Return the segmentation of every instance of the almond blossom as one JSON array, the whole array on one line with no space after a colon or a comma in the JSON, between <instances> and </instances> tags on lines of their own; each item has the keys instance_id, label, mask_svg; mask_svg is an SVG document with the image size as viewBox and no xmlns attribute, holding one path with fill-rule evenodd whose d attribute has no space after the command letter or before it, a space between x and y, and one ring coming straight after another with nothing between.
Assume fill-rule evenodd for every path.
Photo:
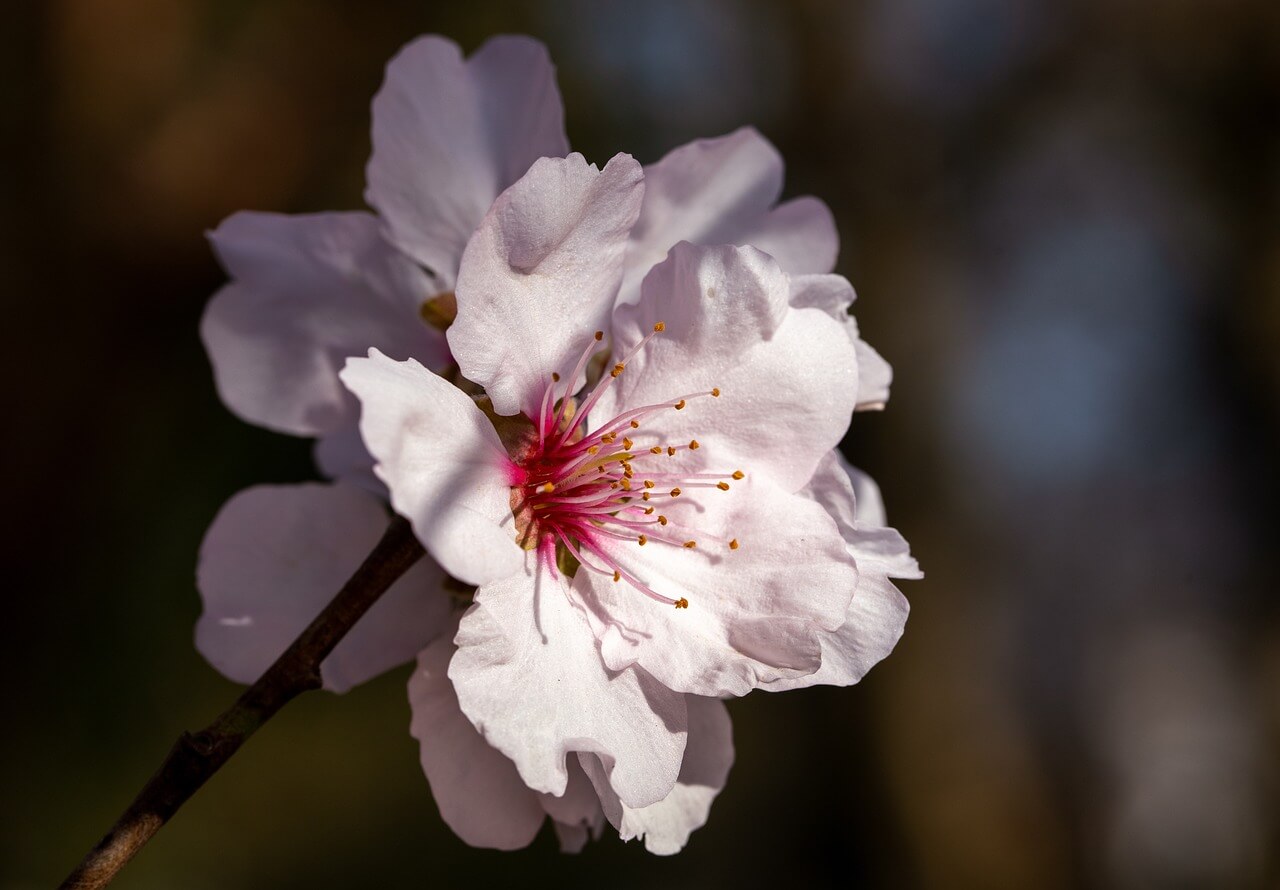
<instances>
[{"instance_id":1,"label":"almond blossom","mask_svg":"<svg viewBox=\"0 0 1280 890\"><path fill-rule=\"evenodd\" d=\"M211 302L201 328L224 402L244 419L282 432L317 437L316 460L337 485L257 486L230 500L205 536L197 579L206 608L197 627L197 646L228 677L249 683L291 642L359 563L386 525L384 498L409 519L431 554L393 586L321 666L325 687L340 692L419 654L409 691L424 769L444 818L468 844L509 849L526 845L549 818L566 850L578 849L606 823L658 853L675 853L704 821L734 759L728 714L718 697L819 683L853 683L897 641L907 606L887 579L916 572L903 543L854 525L855 499L833 450L852 410L883 406L891 371L857 334L849 283L831 274L838 242L829 210L814 197L779 203L783 165L775 149L751 128L680 147L644 170L623 155L599 171L568 151L552 69L542 46L525 38L494 38L465 62L455 44L427 36L400 51L376 100L367 198L379 214L233 215L210 237L232 280ZM452 368L488 392L479 404L432 372ZM462 623L449 605L467 584L480 587Z\"/></svg>"},{"instance_id":2,"label":"almond blossom","mask_svg":"<svg viewBox=\"0 0 1280 890\"><path fill-rule=\"evenodd\" d=\"M497 194L539 157L566 153L562 108L546 48L527 37L494 37L465 61L455 43L430 35L406 45L392 61L373 105L373 154L368 165L368 201L380 211L291 215L242 212L230 217L210 237L232 280L215 295L200 326L223 401L240 417L280 432L317 437L316 458L324 474L385 496L357 430L355 401L336 376L345 359L375 347L396 358L412 358L440 371L452 362L442 331L453 315L453 290L464 245ZM727 136L696 141L675 150L648 169L649 197L628 234L622 299L632 300L640 279L677 239L752 241L769 250L787 271L822 273L834 265L837 240L830 213L817 198L799 198L778 205L784 168L776 150L754 130L746 127ZM246 680L275 657L322 605L313 587L256 580L232 548L217 541L270 541L290 550L279 529L313 533L310 511L347 508L359 496L349 491L295 495L282 486L269 486L218 516L202 559L200 586L205 605L196 639L203 654L231 677ZM383 521L373 501L349 512L350 521L363 520L360 541L372 536ZM422 646L440 632L440 624L413 619L403 626L420 628ZM417 587L423 597L439 595L439 570ZM232 581L261 592L261 599L235 593ZM356 673L339 684L343 689L378 672ZM367 645L397 653L372 634Z\"/></svg>"},{"instance_id":3,"label":"almond blossom","mask_svg":"<svg viewBox=\"0 0 1280 890\"><path fill-rule=\"evenodd\" d=\"M457 288L458 316L447 337L462 373L486 392L479 402L411 360L398 363L375 349L348 364L341 377L362 403L361 431L396 511L407 517L426 548L450 575L477 586L474 604L461 620L447 674L458 704L481 739L512 762L524 787L508 782L511 793L565 796L581 769L590 779L606 816L627 836L648 832L651 848L672 852L699 823L731 759L727 730L716 731L715 699L773 685L800 684L823 666L824 647L864 645L866 667L893 647L906 612L883 611L889 629L858 627L842 636L859 583L859 565L828 505L807 488L843 435L859 399L857 335L826 306L792 306L796 292L846 293L827 280L794 282L770 256L754 248L677 246L646 278L635 302L618 301L631 229L640 213L644 180L638 164L621 154L600 171L573 154L565 160L542 159L496 202L466 248ZM442 720L414 720L433 787L458 776L431 763L459 734L439 730ZM410 691L415 705L445 695L439 651L424 656ZM695 772L721 773L718 781L681 783L686 759Z\"/></svg>"},{"instance_id":4,"label":"almond blossom","mask_svg":"<svg viewBox=\"0 0 1280 890\"><path fill-rule=\"evenodd\" d=\"M324 475L385 495L358 432L356 402L337 378L344 360L375 347L395 358L412 358L439 372L453 362L442 331L454 315L453 293L463 248L496 196L540 157L566 153L563 113L550 61L542 44L524 37L494 37L465 61L455 43L428 35L408 44L388 64L385 82L373 101L373 154L369 162L367 198L379 214L358 212L288 215L246 212L234 214L210 235L215 250L232 279L211 301L200 326L221 397L241 418L277 431L317 438L316 459ZM632 300L643 275L678 239L753 242L772 253L786 271L822 273L834 266L837 238L829 210L810 196L778 204L784 167L776 149L751 128L682 146L648 168L649 196L628 235L621 299ZM231 549L216 546L217 539L279 541L279 528L303 529L310 518L294 512L320 509L324 499L341 509L358 496L350 492L298 495L274 485L257 489L247 507L223 512L209 533L215 540L202 560L201 591L206 605L197 636L199 648L216 665L267 665L321 605L315 592L298 584L267 585L246 575L242 583L264 592L261 600L234 595L228 584L216 583L219 560L239 560ZM351 513L366 520L365 539L382 523L376 509ZM440 627L414 620L424 646ZM228 675L251 680L248 667ZM353 675L343 688L374 674ZM423 583L421 596L439 592Z\"/></svg>"}]
</instances>

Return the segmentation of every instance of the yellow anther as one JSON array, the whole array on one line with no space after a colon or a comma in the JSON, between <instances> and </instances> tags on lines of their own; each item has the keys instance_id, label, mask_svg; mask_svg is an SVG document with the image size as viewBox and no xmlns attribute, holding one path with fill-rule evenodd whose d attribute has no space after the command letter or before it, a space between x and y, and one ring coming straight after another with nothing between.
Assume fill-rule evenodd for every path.
<instances>
[{"instance_id":1,"label":"yellow anther","mask_svg":"<svg viewBox=\"0 0 1280 890\"><path fill-rule=\"evenodd\" d=\"M638 544L643 547L647 542L647 536L641 533L638 537Z\"/></svg>"},{"instance_id":2,"label":"yellow anther","mask_svg":"<svg viewBox=\"0 0 1280 890\"><path fill-rule=\"evenodd\" d=\"M691 450L697 450L700 446L696 439L690 441L688 448Z\"/></svg>"},{"instance_id":3,"label":"yellow anther","mask_svg":"<svg viewBox=\"0 0 1280 890\"><path fill-rule=\"evenodd\" d=\"M672 446L668 446L667 451L668 456L674 456L676 452L676 448Z\"/></svg>"},{"instance_id":4,"label":"yellow anther","mask_svg":"<svg viewBox=\"0 0 1280 890\"><path fill-rule=\"evenodd\" d=\"M655 507L648 507L643 510L645 515L650 515L654 513Z\"/></svg>"},{"instance_id":5,"label":"yellow anther","mask_svg":"<svg viewBox=\"0 0 1280 890\"><path fill-rule=\"evenodd\" d=\"M682 410L686 406L686 402L683 398L674 405L675 410Z\"/></svg>"},{"instance_id":6,"label":"yellow anther","mask_svg":"<svg viewBox=\"0 0 1280 890\"><path fill-rule=\"evenodd\" d=\"M621 573L618 571L616 569L613 575L613 579L615 583L619 582L621 579Z\"/></svg>"},{"instance_id":7,"label":"yellow anther","mask_svg":"<svg viewBox=\"0 0 1280 890\"><path fill-rule=\"evenodd\" d=\"M630 423L631 428L636 429L640 428L640 423L633 419Z\"/></svg>"},{"instance_id":8,"label":"yellow anther","mask_svg":"<svg viewBox=\"0 0 1280 890\"><path fill-rule=\"evenodd\" d=\"M626 491L630 491L632 488L631 483L629 478L624 476L620 481L621 488Z\"/></svg>"},{"instance_id":9,"label":"yellow anther","mask_svg":"<svg viewBox=\"0 0 1280 890\"><path fill-rule=\"evenodd\" d=\"M737 550L740 545L737 539L732 539L729 543L729 548L732 550Z\"/></svg>"},{"instance_id":10,"label":"yellow anther","mask_svg":"<svg viewBox=\"0 0 1280 890\"><path fill-rule=\"evenodd\" d=\"M720 388L716 387L711 390L711 395L716 398L720 397L721 393Z\"/></svg>"},{"instance_id":11,"label":"yellow anther","mask_svg":"<svg viewBox=\"0 0 1280 890\"><path fill-rule=\"evenodd\" d=\"M659 514L658 521L660 525L665 526L668 524L668 520L666 516Z\"/></svg>"},{"instance_id":12,"label":"yellow anther","mask_svg":"<svg viewBox=\"0 0 1280 890\"><path fill-rule=\"evenodd\" d=\"M687 549L695 549L697 545L695 540L690 540L683 543L683 547Z\"/></svg>"},{"instance_id":13,"label":"yellow anther","mask_svg":"<svg viewBox=\"0 0 1280 890\"><path fill-rule=\"evenodd\" d=\"M549 481L538 487L538 491L545 493L549 493L555 490L555 485Z\"/></svg>"},{"instance_id":14,"label":"yellow anther","mask_svg":"<svg viewBox=\"0 0 1280 890\"><path fill-rule=\"evenodd\" d=\"M642 499L647 502L650 498L650 492L646 491L642 493Z\"/></svg>"},{"instance_id":15,"label":"yellow anther","mask_svg":"<svg viewBox=\"0 0 1280 890\"><path fill-rule=\"evenodd\" d=\"M616 490L619 486L617 482L611 482L610 485L610 489L612 490Z\"/></svg>"},{"instance_id":16,"label":"yellow anther","mask_svg":"<svg viewBox=\"0 0 1280 890\"><path fill-rule=\"evenodd\" d=\"M605 443L610 444L617 439L617 433L609 433L601 436L601 441Z\"/></svg>"},{"instance_id":17,"label":"yellow anther","mask_svg":"<svg viewBox=\"0 0 1280 890\"><path fill-rule=\"evenodd\" d=\"M739 480L743 479L745 474L740 470L735 470L732 474L732 479Z\"/></svg>"},{"instance_id":18,"label":"yellow anther","mask_svg":"<svg viewBox=\"0 0 1280 890\"><path fill-rule=\"evenodd\" d=\"M558 372L552 372L552 376L553 382L558 382L561 378Z\"/></svg>"},{"instance_id":19,"label":"yellow anther","mask_svg":"<svg viewBox=\"0 0 1280 890\"><path fill-rule=\"evenodd\" d=\"M660 321L654 325L653 330L655 332L661 332L665 330L665 323Z\"/></svg>"},{"instance_id":20,"label":"yellow anther","mask_svg":"<svg viewBox=\"0 0 1280 890\"><path fill-rule=\"evenodd\" d=\"M670 496L674 498L680 496L681 492L681 488L676 487L670 490Z\"/></svg>"},{"instance_id":21,"label":"yellow anther","mask_svg":"<svg viewBox=\"0 0 1280 890\"><path fill-rule=\"evenodd\" d=\"M632 467L628 464L624 464L624 476L629 479L634 476L634 471Z\"/></svg>"},{"instance_id":22,"label":"yellow anther","mask_svg":"<svg viewBox=\"0 0 1280 890\"><path fill-rule=\"evenodd\" d=\"M649 449L650 453L655 455L660 454L662 450L661 446L654 446Z\"/></svg>"},{"instance_id":23,"label":"yellow anther","mask_svg":"<svg viewBox=\"0 0 1280 890\"><path fill-rule=\"evenodd\" d=\"M596 331L594 334L594 338L597 342L601 341L604 335L602 331Z\"/></svg>"},{"instance_id":24,"label":"yellow anther","mask_svg":"<svg viewBox=\"0 0 1280 890\"><path fill-rule=\"evenodd\" d=\"M599 446L594 445L587 447L587 453L593 455L597 454L599 451Z\"/></svg>"},{"instance_id":25,"label":"yellow anther","mask_svg":"<svg viewBox=\"0 0 1280 890\"><path fill-rule=\"evenodd\" d=\"M629 450L634 446L634 442L628 438L624 437L623 442L623 446L624 450Z\"/></svg>"},{"instance_id":26,"label":"yellow anther","mask_svg":"<svg viewBox=\"0 0 1280 890\"><path fill-rule=\"evenodd\" d=\"M613 368L611 372L611 377L615 378L619 376L625 369L624 363L618 362Z\"/></svg>"},{"instance_id":27,"label":"yellow anther","mask_svg":"<svg viewBox=\"0 0 1280 890\"><path fill-rule=\"evenodd\" d=\"M651 489L655 487L655 482L652 480L644 480L644 485L646 489Z\"/></svg>"},{"instance_id":28,"label":"yellow anther","mask_svg":"<svg viewBox=\"0 0 1280 890\"><path fill-rule=\"evenodd\" d=\"M726 491L730 490L730 485L726 482L722 481L717 484L717 488L723 491Z\"/></svg>"},{"instance_id":29,"label":"yellow anther","mask_svg":"<svg viewBox=\"0 0 1280 890\"><path fill-rule=\"evenodd\" d=\"M675 601L674 605L676 609L688 609L688 603L687 599L683 597Z\"/></svg>"}]
</instances>

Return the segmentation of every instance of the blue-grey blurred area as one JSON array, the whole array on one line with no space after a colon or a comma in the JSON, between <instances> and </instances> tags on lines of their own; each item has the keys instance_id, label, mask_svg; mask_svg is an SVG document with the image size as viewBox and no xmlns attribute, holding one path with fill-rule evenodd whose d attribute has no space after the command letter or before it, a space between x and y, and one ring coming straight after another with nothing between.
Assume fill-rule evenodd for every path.
<instances>
[{"instance_id":1,"label":"blue-grey blurred area","mask_svg":"<svg viewBox=\"0 0 1280 890\"><path fill-rule=\"evenodd\" d=\"M344 696L307 695L269 724L123 873L120 888L485 887L983 887L1260 888L1280 885L1280 608L1276 607L1280 413L1280 7L1272 0L865 0L861 2L340 2L336 0L48 0L7 9L0 64L5 173L0 195L5 497L3 640L7 716L0 739L0 887L52 887L110 824L183 728L201 727L238 694L193 651L195 549L220 503L246 485L314 478L308 444L243 425L221 407L195 330L203 305L222 279L202 234L240 207L293 212L360 207L371 98L396 47L422 32L443 32L471 50L493 32L528 32L547 42L558 65L571 143L595 162L625 150L648 162L684 141L754 123L783 151L790 195L817 193L833 206L843 243L839 269L856 283L861 331L897 369L888 410L855 417L845 451L883 485L890 521L910 539L928 578L905 586L913 611L900 647L858 687L751 696L731 704L738 760L708 824L674 860L607 838L568 858L548 831L518 854L467 849L441 822L417 763L401 669Z\"/></svg>"}]
</instances>

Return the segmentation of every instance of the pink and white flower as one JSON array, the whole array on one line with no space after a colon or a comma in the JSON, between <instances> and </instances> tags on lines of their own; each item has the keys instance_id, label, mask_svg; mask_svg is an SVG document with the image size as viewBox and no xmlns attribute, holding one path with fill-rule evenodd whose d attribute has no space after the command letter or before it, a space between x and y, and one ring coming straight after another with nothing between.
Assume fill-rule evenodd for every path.
<instances>
[{"instance_id":1,"label":"pink and white flower","mask_svg":"<svg viewBox=\"0 0 1280 890\"><path fill-rule=\"evenodd\" d=\"M694 772L727 771L728 732L715 730L715 699L808 677L822 669L824 644L838 648L859 583L859 566L832 512L807 488L844 433L858 400L858 351L845 323L825 307L793 306L794 283L771 257L754 248L678 246L646 277L637 300L614 305L642 198L643 173L632 159L620 155L600 171L575 154L564 160L543 159L497 201L467 247L457 285L458 316L447 337L463 375L486 390L479 402L412 361L397 362L377 351L349 362L341 377L362 403L361 431L396 510L409 519L428 550L450 574L478 587L474 604L461 621L448 671L461 710L484 741L514 763L521 783L540 795L565 796L579 767L592 779L606 814L624 833L649 832L652 849L677 850L718 789L716 782L680 784L682 761L700 734ZM417 722L428 776L450 774L431 767L429 736L439 720ZM440 686L438 662L414 678L419 696ZM858 643L896 641L898 629L879 635L860 629ZM702 729L695 735L690 715L696 701Z\"/></svg>"},{"instance_id":2,"label":"pink and white flower","mask_svg":"<svg viewBox=\"0 0 1280 890\"><path fill-rule=\"evenodd\" d=\"M424 768L445 819L468 843L507 849L525 845L550 817L565 849L577 849L607 821L659 854L677 851L704 821L734 758L728 716L718 697L819 683L853 683L897 641L907 607L887 579L915 571L903 544L855 523L853 493L830 470L851 409L880 407L888 396L889 368L861 339L849 313L854 291L831 271L838 243L829 210L813 197L781 203L782 159L754 129L685 145L644 170L622 155L600 172L568 152L553 72L541 44L522 38L494 38L466 61L453 43L429 36L407 46L391 63L375 104L368 198L379 214L233 215L211 237L232 281L212 300L201 328L224 402L246 420L283 432L317 437L317 462L339 485L261 486L236 495L220 513L203 542L198 580L206 608L197 628L197 647L227 676L249 683L284 649L365 556L385 526L386 491L433 555L396 583L322 666L325 687L340 692L420 653L409 691ZM450 612L446 573L480 588L461 625ZM488 393L481 406L431 372L454 365Z\"/></svg>"}]
</instances>

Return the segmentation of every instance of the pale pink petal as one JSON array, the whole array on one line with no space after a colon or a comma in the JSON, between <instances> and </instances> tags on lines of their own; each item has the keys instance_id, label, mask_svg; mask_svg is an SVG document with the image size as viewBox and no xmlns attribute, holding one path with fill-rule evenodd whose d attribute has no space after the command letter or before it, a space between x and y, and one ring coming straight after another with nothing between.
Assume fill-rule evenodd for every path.
<instances>
[{"instance_id":1,"label":"pale pink petal","mask_svg":"<svg viewBox=\"0 0 1280 890\"><path fill-rule=\"evenodd\" d=\"M458 315L448 334L448 342L464 376L484 386L498 414L534 413L553 372L568 373L594 331L605 328L619 284L627 235L639 210L643 189L641 168L630 156L617 155L601 171L574 153L567 158L538 160L526 175L497 199L466 249L457 285Z\"/></svg>"},{"instance_id":2,"label":"pale pink petal","mask_svg":"<svg viewBox=\"0 0 1280 890\"><path fill-rule=\"evenodd\" d=\"M481 587L457 634L458 651L449 670L463 710L491 744L515 761L525 782L536 790L556 796L564 794L568 783L567 754L584 750L599 755L620 798L633 805L647 805L663 798L674 785L685 743L685 700L636 668L611 674L603 667L592 632L579 606L570 601L564 581L534 569L531 555L529 572Z\"/></svg>"},{"instance_id":3,"label":"pale pink petal","mask_svg":"<svg viewBox=\"0 0 1280 890\"><path fill-rule=\"evenodd\" d=\"M762 685L767 691L784 691L818 685L848 686L859 682L874 665L889 655L903 633L909 610L909 603L883 572L877 572L867 569L860 577L859 585L849 607L845 623L837 630L824 635L822 642L822 666L809 676L779 679Z\"/></svg>"},{"instance_id":4,"label":"pale pink petal","mask_svg":"<svg viewBox=\"0 0 1280 890\"><path fill-rule=\"evenodd\" d=\"M799 308L818 308L844 324L857 352L858 378L857 410L879 410L884 408L888 399L892 375L892 368L871 346L861 339L856 321L849 311L855 299L854 289L846 279L837 275L804 275L791 278L791 306Z\"/></svg>"},{"instance_id":5,"label":"pale pink petal","mask_svg":"<svg viewBox=\"0 0 1280 890\"><path fill-rule=\"evenodd\" d=\"M554 822L553 826L560 844L561 852L575 854L581 852L592 835L586 827L579 825L572 825Z\"/></svg>"},{"instance_id":6,"label":"pale pink petal","mask_svg":"<svg viewBox=\"0 0 1280 890\"><path fill-rule=\"evenodd\" d=\"M733 242L752 245L771 255L786 272L793 274L830 272L835 266L839 247L839 241L833 216L827 205L816 197L804 196L780 204L757 225L746 229Z\"/></svg>"},{"instance_id":7,"label":"pale pink petal","mask_svg":"<svg viewBox=\"0 0 1280 890\"><path fill-rule=\"evenodd\" d=\"M600 538L595 545L625 570L664 597L687 600L687 608L675 608L647 597L625 581L582 569L575 578L575 588L584 600L606 664L616 671L635 663L673 690L707 696L740 696L763 683L806 675L819 668L821 633L841 626L858 576L834 522L822 507L800 494L790 494L764 479L747 478L727 492L712 491L695 504L684 498L662 502L668 525L653 529L646 545ZM685 540L697 541L693 550L682 546Z\"/></svg>"},{"instance_id":8,"label":"pale pink petal","mask_svg":"<svg viewBox=\"0 0 1280 890\"><path fill-rule=\"evenodd\" d=\"M717 699L689 696L687 700L689 736L684 759L676 785L665 799L647 807L631 808L621 803L613 792L594 755L579 756L603 803L605 813L624 841L643 837L647 851L659 855L672 855L684 848L692 832L706 823L712 803L723 787L734 758L731 723L725 705Z\"/></svg>"},{"instance_id":9,"label":"pale pink petal","mask_svg":"<svg viewBox=\"0 0 1280 890\"><path fill-rule=\"evenodd\" d=\"M390 521L384 506L372 495L345 485L306 484L290 486L259 486L242 491L225 504L209 529L201 547L196 579L205 608L196 626L196 648L221 672L236 682L253 683L332 599L377 544ZM384 594L321 665L324 687L339 693L413 658L415 653L446 628L449 599L441 588L442 571L425 556Z\"/></svg>"},{"instance_id":10,"label":"pale pink petal","mask_svg":"<svg viewBox=\"0 0 1280 890\"><path fill-rule=\"evenodd\" d=\"M851 685L858 682L872 667L890 653L903 633L909 610L908 602L889 579L923 577L905 541L895 530L861 522L855 517L866 514L855 502L855 491L850 469L837 452L833 452L819 466L804 493L823 506L836 521L850 553L856 559L859 571L857 585L842 626L834 632L822 635L822 666L811 676L781 679L764 685L769 691L781 691L815 685ZM864 490L869 484L878 501L879 493L869 478L859 473ZM868 514L884 513L870 505Z\"/></svg>"},{"instance_id":11,"label":"pale pink petal","mask_svg":"<svg viewBox=\"0 0 1280 890\"><path fill-rule=\"evenodd\" d=\"M435 272L446 290L451 288L466 242L498 194L526 172L535 160L544 156L561 157L568 151L562 108L552 65L544 46L531 38L512 36L493 37L465 62L456 44L438 36L424 36L405 46L388 64L385 82L373 101L373 152L367 170L367 199L387 221L390 239L407 253Z\"/></svg>"},{"instance_id":12,"label":"pale pink petal","mask_svg":"<svg viewBox=\"0 0 1280 890\"><path fill-rule=\"evenodd\" d=\"M789 304L797 308L812 308L819 309L836 319L843 321L849 314L851 308L856 299L856 293L851 283L841 275L830 274L791 275Z\"/></svg>"},{"instance_id":13,"label":"pale pink petal","mask_svg":"<svg viewBox=\"0 0 1280 890\"><path fill-rule=\"evenodd\" d=\"M849 477L855 497L855 514L853 518L859 524L871 527L882 527L887 525L887 517L882 494L878 485L868 474L847 464L839 453L835 451L834 456L841 464Z\"/></svg>"},{"instance_id":14,"label":"pale pink petal","mask_svg":"<svg viewBox=\"0 0 1280 890\"><path fill-rule=\"evenodd\" d=\"M643 278L651 268L665 258L669 249L681 240L706 245L729 244L752 245L773 256L785 272L793 273L823 273L832 269L839 243L831 213L821 201L808 197L777 205L783 184L783 161L775 148L753 128L746 127L722 137L698 140L675 149L656 163L645 167L646 192L641 214L632 232L620 301L628 304L638 299Z\"/></svg>"},{"instance_id":15,"label":"pale pink petal","mask_svg":"<svg viewBox=\"0 0 1280 890\"><path fill-rule=\"evenodd\" d=\"M354 402L336 376L346 359L376 347L398 358L413 358L436 368L449 358L443 336L418 318L418 305L433 294L434 286L421 270L382 239L376 218L364 213L334 213L298 216L242 212L229 217L210 236L214 249L232 279L210 301L201 323L201 335L212 362L218 391L229 408L244 420L281 432L302 435L323 435L354 419Z\"/></svg>"},{"instance_id":16,"label":"pale pink petal","mask_svg":"<svg viewBox=\"0 0 1280 890\"><path fill-rule=\"evenodd\" d=\"M461 711L454 688L446 673L455 648L451 640L441 637L420 653L417 668L408 685L412 717L410 732L420 745L420 760L442 818L461 839L472 846L510 850L526 847L533 840L546 816L538 794L525 785L512 761L490 746Z\"/></svg>"},{"instance_id":17,"label":"pale pink petal","mask_svg":"<svg viewBox=\"0 0 1280 890\"><path fill-rule=\"evenodd\" d=\"M914 580L924 577L916 561L910 556L909 545L896 530L884 527L885 513L879 487L868 475L848 464L839 451L833 450L820 464L812 479L802 493L820 503L836 521L838 528L860 564L866 562L883 568L890 577Z\"/></svg>"},{"instance_id":18,"label":"pale pink petal","mask_svg":"<svg viewBox=\"0 0 1280 890\"><path fill-rule=\"evenodd\" d=\"M851 326L858 358L859 383L857 411L884 410L888 400L893 376L890 364L872 347L860 338L855 321Z\"/></svg>"},{"instance_id":19,"label":"pale pink petal","mask_svg":"<svg viewBox=\"0 0 1280 890\"><path fill-rule=\"evenodd\" d=\"M848 427L857 391L856 352L842 324L819 309L789 307L789 280L772 259L754 248L679 246L646 279L641 303L619 307L614 316L615 349L623 352L662 321L666 329L638 354L608 391L591 417L609 418L621 409L669 401L688 393L720 389L720 398L698 398L681 411L663 411L644 426L676 445L696 438L704 447L689 458L714 463L714 470L766 475L793 492L807 481L820 458L840 441Z\"/></svg>"},{"instance_id":20,"label":"pale pink petal","mask_svg":"<svg viewBox=\"0 0 1280 890\"><path fill-rule=\"evenodd\" d=\"M328 478L341 480L369 491L386 501L387 497L386 487L374 473L374 459L365 446L359 430L359 414L355 411L348 421L316 441L313 450L313 457L320 472Z\"/></svg>"},{"instance_id":21,"label":"pale pink petal","mask_svg":"<svg viewBox=\"0 0 1280 890\"><path fill-rule=\"evenodd\" d=\"M412 523L416 536L450 575L472 584L481 584L519 572L524 557L516 542L510 503L510 461L492 425L470 397L413 361L396 362L372 349L369 358L350 359L340 376L361 402L360 430L366 445L377 461L374 472L389 488L393 508Z\"/></svg>"},{"instance_id":22,"label":"pale pink petal","mask_svg":"<svg viewBox=\"0 0 1280 890\"><path fill-rule=\"evenodd\" d=\"M589 837L599 837L605 821L605 817L600 800L593 786L576 757L567 757L568 780L565 792L561 797L545 794L538 795L543 808L553 821L563 852L579 852Z\"/></svg>"}]
</instances>

